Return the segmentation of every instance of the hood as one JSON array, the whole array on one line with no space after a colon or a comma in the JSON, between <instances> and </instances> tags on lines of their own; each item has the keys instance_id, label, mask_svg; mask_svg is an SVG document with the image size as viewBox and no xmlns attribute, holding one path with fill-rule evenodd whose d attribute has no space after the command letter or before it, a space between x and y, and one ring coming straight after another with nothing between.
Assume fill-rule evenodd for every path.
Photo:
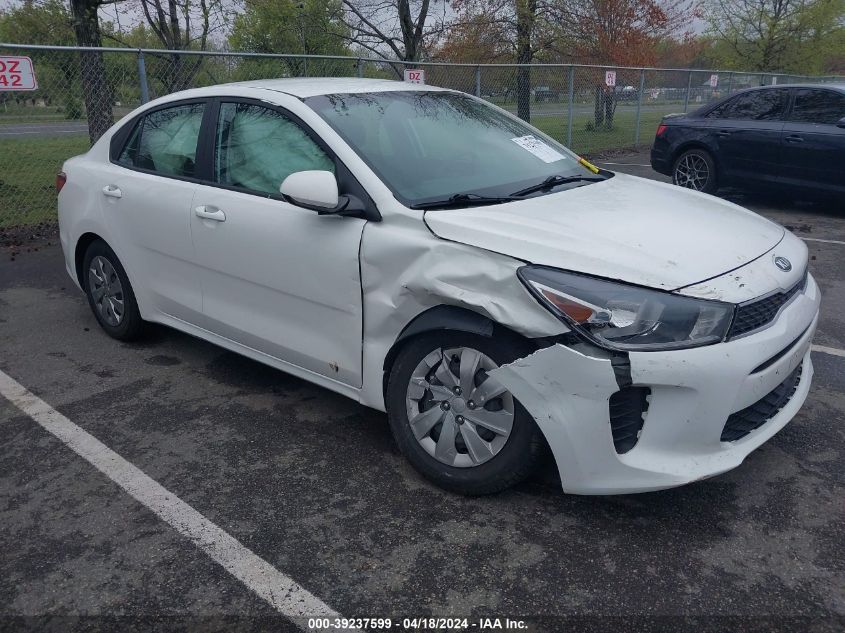
<instances>
[{"instance_id":1,"label":"hood","mask_svg":"<svg viewBox=\"0 0 845 633\"><path fill-rule=\"evenodd\" d=\"M608 180L518 202L459 210L426 211L425 221L431 231L439 237L511 256L532 263L668 290L673 290L718 276L749 263L777 245L785 235L782 227L732 203L680 187L623 174L617 174Z\"/></svg>"}]
</instances>

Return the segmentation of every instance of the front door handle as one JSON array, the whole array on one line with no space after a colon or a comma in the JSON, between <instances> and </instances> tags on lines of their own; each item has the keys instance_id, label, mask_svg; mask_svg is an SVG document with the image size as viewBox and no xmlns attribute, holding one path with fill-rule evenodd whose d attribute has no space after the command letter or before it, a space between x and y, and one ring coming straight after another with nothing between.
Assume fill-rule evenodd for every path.
<instances>
[{"instance_id":1,"label":"front door handle","mask_svg":"<svg viewBox=\"0 0 845 633\"><path fill-rule=\"evenodd\" d=\"M202 205L195 208L195 215L200 218L222 222L226 220L226 216L223 211L215 207Z\"/></svg>"},{"instance_id":2,"label":"front door handle","mask_svg":"<svg viewBox=\"0 0 845 633\"><path fill-rule=\"evenodd\" d=\"M115 185L106 185L102 190L103 195L107 197L116 198L122 198L122 192L120 188Z\"/></svg>"},{"instance_id":3,"label":"front door handle","mask_svg":"<svg viewBox=\"0 0 845 633\"><path fill-rule=\"evenodd\" d=\"M803 137L802 137L795 135L790 135L785 138L786 141L792 143L799 143L804 141Z\"/></svg>"}]
</instances>

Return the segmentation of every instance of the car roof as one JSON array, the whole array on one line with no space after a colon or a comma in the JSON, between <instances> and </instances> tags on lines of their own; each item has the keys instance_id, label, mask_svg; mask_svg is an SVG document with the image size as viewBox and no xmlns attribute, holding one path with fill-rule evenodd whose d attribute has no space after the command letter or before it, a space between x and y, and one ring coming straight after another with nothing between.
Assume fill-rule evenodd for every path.
<instances>
[{"instance_id":1,"label":"car roof","mask_svg":"<svg viewBox=\"0 0 845 633\"><path fill-rule=\"evenodd\" d=\"M841 83L789 83L787 84L779 84L749 87L743 90L744 91L768 89L789 88L822 88L833 89L839 91L845 91L845 84Z\"/></svg>"},{"instance_id":2,"label":"car roof","mask_svg":"<svg viewBox=\"0 0 845 633\"><path fill-rule=\"evenodd\" d=\"M299 98L304 98L321 95L399 91L448 91L447 89L421 84L415 84L397 80L358 78L333 78L297 78L265 79L223 84L188 90L167 95L167 101L186 98L205 97L216 94L254 96L256 91L269 91L287 94Z\"/></svg>"}]
</instances>

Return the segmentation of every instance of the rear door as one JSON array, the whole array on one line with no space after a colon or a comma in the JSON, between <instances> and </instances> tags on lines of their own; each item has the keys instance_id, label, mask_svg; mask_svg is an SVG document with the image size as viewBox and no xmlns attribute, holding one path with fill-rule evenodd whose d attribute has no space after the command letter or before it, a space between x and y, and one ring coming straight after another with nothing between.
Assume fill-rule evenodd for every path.
<instances>
[{"instance_id":1,"label":"rear door","mask_svg":"<svg viewBox=\"0 0 845 633\"><path fill-rule=\"evenodd\" d=\"M781 178L784 183L845 193L845 128L838 127L837 123L845 116L845 93L826 88L799 88L794 91L793 103L782 132L781 152L783 159Z\"/></svg>"},{"instance_id":2,"label":"rear door","mask_svg":"<svg viewBox=\"0 0 845 633\"><path fill-rule=\"evenodd\" d=\"M711 122L709 133L712 144L716 149L716 159L720 175L725 179L740 185L750 181L776 181L780 167L780 138L789 95L788 89L775 89L767 88L744 92L718 107L706 116Z\"/></svg>"},{"instance_id":3,"label":"rear door","mask_svg":"<svg viewBox=\"0 0 845 633\"><path fill-rule=\"evenodd\" d=\"M190 230L191 203L198 181L197 152L203 118L208 105L204 99L167 104L144 113L129 129L120 132L112 151L111 161L105 169L97 173L104 219L109 229L109 239L131 278L140 303L147 311L156 311L193 323L201 314L201 288L193 263L193 248Z\"/></svg>"}]
</instances>

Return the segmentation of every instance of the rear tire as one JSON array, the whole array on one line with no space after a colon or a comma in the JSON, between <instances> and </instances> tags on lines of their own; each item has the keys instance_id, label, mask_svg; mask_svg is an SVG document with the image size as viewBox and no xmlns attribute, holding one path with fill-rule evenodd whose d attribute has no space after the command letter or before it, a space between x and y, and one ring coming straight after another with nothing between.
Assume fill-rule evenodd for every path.
<instances>
[{"instance_id":1,"label":"rear tire","mask_svg":"<svg viewBox=\"0 0 845 633\"><path fill-rule=\"evenodd\" d=\"M673 184L705 193L714 194L718 188L717 170L715 161L710 153L703 149L695 148L681 153L674 162L672 172L672 178Z\"/></svg>"},{"instance_id":2,"label":"rear tire","mask_svg":"<svg viewBox=\"0 0 845 633\"><path fill-rule=\"evenodd\" d=\"M513 396L487 375L487 371L521 358L534 351L519 341L502 338L489 338L467 333L441 330L415 337L401 349L391 368L387 386L386 406L392 433L401 451L419 473L444 489L466 495L492 494L506 489L526 479L535 471L545 453L545 441L534 420Z\"/></svg>"},{"instance_id":3,"label":"rear tire","mask_svg":"<svg viewBox=\"0 0 845 633\"><path fill-rule=\"evenodd\" d=\"M102 329L110 336L121 341L129 341L137 339L142 333L144 325L133 290L124 269L113 250L102 240L96 240L89 245L83 259L82 280L88 301L94 315Z\"/></svg>"}]
</instances>

